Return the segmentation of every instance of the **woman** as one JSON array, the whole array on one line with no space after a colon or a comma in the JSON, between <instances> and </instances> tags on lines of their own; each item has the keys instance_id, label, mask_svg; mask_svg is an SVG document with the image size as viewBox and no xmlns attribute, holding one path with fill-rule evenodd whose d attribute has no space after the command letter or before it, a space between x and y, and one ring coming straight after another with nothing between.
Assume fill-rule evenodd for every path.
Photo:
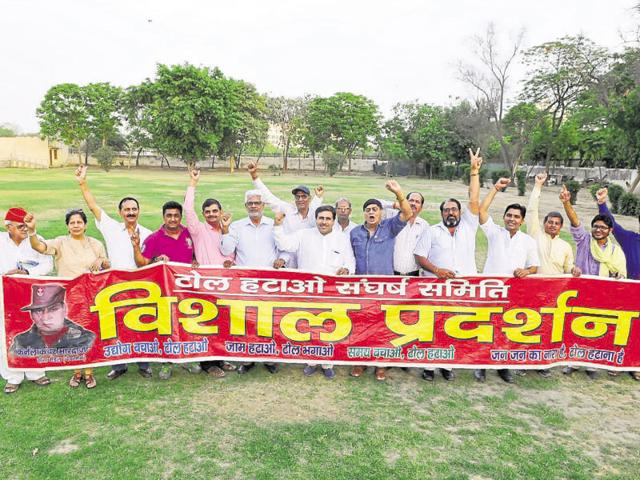
<instances>
[{"instance_id":1,"label":"woman","mask_svg":"<svg viewBox=\"0 0 640 480\"><path fill-rule=\"evenodd\" d=\"M65 220L69 234L65 236L60 236L52 240L41 241L36 234L36 221L32 213L26 215L24 221L28 228L30 241L32 248L40 253L53 256L56 269L59 276L70 277L75 277L87 272L97 272L110 267L110 263L106 256L106 252L102 243L94 238L85 235L87 227L87 217L81 209L66 211ZM69 382L70 387L77 388L84 378L86 388L91 389L97 385L92 368L85 368L84 373L77 368Z\"/></svg>"}]
</instances>

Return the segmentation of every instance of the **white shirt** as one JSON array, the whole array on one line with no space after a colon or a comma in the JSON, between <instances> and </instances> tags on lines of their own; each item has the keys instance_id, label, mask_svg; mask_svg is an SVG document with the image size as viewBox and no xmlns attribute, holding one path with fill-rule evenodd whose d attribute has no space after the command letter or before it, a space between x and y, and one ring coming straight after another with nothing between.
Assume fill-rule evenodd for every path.
<instances>
[{"instance_id":1,"label":"white shirt","mask_svg":"<svg viewBox=\"0 0 640 480\"><path fill-rule=\"evenodd\" d=\"M350 241L347 236L339 232L333 231L323 236L317 228L300 230L290 234L285 234L283 226L275 226L274 231L277 248L281 250L297 254L298 268L309 272L333 275L341 268L346 268L352 275L355 271L355 260Z\"/></svg>"},{"instance_id":2,"label":"white shirt","mask_svg":"<svg viewBox=\"0 0 640 480\"><path fill-rule=\"evenodd\" d=\"M490 216L486 224L480 225L488 240L488 251L487 258L483 273L488 274L495 274L513 276L513 272L518 268L527 268L533 266L539 266L540 264L535 240L529 235L519 231L512 237L508 230L495 224Z\"/></svg>"},{"instance_id":3,"label":"white shirt","mask_svg":"<svg viewBox=\"0 0 640 480\"><path fill-rule=\"evenodd\" d=\"M236 257L235 262L237 266L260 268L272 268L274 261L278 258L284 258L279 253L275 243L274 234L273 219L262 216L260 222L257 226L252 223L249 217L231 223L228 234L223 234L220 246L220 249L223 255L229 255L235 251Z\"/></svg>"},{"instance_id":4,"label":"white shirt","mask_svg":"<svg viewBox=\"0 0 640 480\"><path fill-rule=\"evenodd\" d=\"M281 212L285 213L285 218L283 224L285 233L292 233L301 229L310 228L316 228L315 211L322 203L322 199L314 196L309 205L309 209L306 218L303 218L294 204L282 200L275 196L259 178L253 181L255 187L261 191L261 200L275 212ZM295 254L291 254L287 264L287 268L296 268L297 263Z\"/></svg>"},{"instance_id":5,"label":"white shirt","mask_svg":"<svg viewBox=\"0 0 640 480\"><path fill-rule=\"evenodd\" d=\"M0 274L4 274L9 271L14 269L21 268L28 271L30 275L47 275L53 268L53 258L48 255L44 255L39 253L32 248L28 237L18 245L11 239L8 232L0 232ZM44 239L38 235L38 237L42 242Z\"/></svg>"},{"instance_id":6,"label":"white shirt","mask_svg":"<svg viewBox=\"0 0 640 480\"><path fill-rule=\"evenodd\" d=\"M475 257L476 235L479 222L478 216L471 213L468 209L464 209L459 223L452 236L447 227L441 222L426 229L417 244L414 253L425 258L439 268L450 270L459 275L476 275L477 271ZM431 272L421 269L421 276L428 277L437 277Z\"/></svg>"},{"instance_id":7,"label":"white shirt","mask_svg":"<svg viewBox=\"0 0 640 480\"><path fill-rule=\"evenodd\" d=\"M333 230L335 232L343 233L347 238L350 238L350 232L355 228L359 225L358 224L350 220L349 219L349 223L346 228L343 229L336 219L334 223Z\"/></svg>"},{"instance_id":8,"label":"white shirt","mask_svg":"<svg viewBox=\"0 0 640 480\"><path fill-rule=\"evenodd\" d=\"M123 222L118 222L110 217L105 211L101 209L101 220L95 219L96 226L103 236L106 245L108 256L112 268L121 269L136 269L137 267L134 258L133 249L129 233ZM139 231L140 241L142 245L146 239L152 232L138 223L137 227Z\"/></svg>"},{"instance_id":9,"label":"white shirt","mask_svg":"<svg viewBox=\"0 0 640 480\"><path fill-rule=\"evenodd\" d=\"M414 251L417 244L424 231L430 227L427 221L418 216L412 225L410 220L396 238L394 248L394 271L404 274L419 270L419 265L415 262ZM393 208L393 202L383 200L379 200L383 207L383 218L388 219L393 217L399 215L400 211Z\"/></svg>"}]
</instances>

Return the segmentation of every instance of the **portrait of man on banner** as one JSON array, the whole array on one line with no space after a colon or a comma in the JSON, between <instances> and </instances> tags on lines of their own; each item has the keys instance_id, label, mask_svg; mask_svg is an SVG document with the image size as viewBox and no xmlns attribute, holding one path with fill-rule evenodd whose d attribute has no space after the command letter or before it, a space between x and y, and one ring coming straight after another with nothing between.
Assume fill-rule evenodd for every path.
<instances>
[{"instance_id":1,"label":"portrait of man on banner","mask_svg":"<svg viewBox=\"0 0 640 480\"><path fill-rule=\"evenodd\" d=\"M33 284L32 289L32 299L30 304L20 309L29 312L33 323L30 329L15 336L10 348L10 354L20 356L20 351L26 349L48 349L91 348L96 338L95 334L67 318L67 306L65 300L66 289L58 284Z\"/></svg>"}]
</instances>

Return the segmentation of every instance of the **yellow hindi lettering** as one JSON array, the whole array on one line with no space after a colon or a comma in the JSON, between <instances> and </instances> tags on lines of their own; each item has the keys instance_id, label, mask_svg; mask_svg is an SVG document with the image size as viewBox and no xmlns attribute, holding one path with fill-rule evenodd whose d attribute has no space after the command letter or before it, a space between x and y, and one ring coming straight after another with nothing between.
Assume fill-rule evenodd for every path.
<instances>
[{"instance_id":1,"label":"yellow hindi lettering","mask_svg":"<svg viewBox=\"0 0 640 480\"><path fill-rule=\"evenodd\" d=\"M571 329L573 333L582 338L600 338L604 336L608 333L609 325L615 326L615 331L613 341L614 345L621 346L627 346L631 328L632 320L640 315L639 311L621 311L593 308L573 307L573 313L584 314L574 318L571 323Z\"/></svg>"},{"instance_id":2,"label":"yellow hindi lettering","mask_svg":"<svg viewBox=\"0 0 640 480\"><path fill-rule=\"evenodd\" d=\"M201 325L204 323L216 319L218 315L218 309L216 304L206 300L195 298L190 298L181 301L178 305L178 310L183 314L192 316L179 317L179 321L186 332L194 334L207 335L218 334L218 325Z\"/></svg>"},{"instance_id":3,"label":"yellow hindi lettering","mask_svg":"<svg viewBox=\"0 0 640 480\"><path fill-rule=\"evenodd\" d=\"M444 325L444 330L446 334L453 338L462 340L475 339L480 343L489 343L493 342L494 332L494 327L491 321L491 314L499 314L503 312L503 307L471 307L443 306L437 308L441 312L448 312L459 313L446 319ZM470 323L481 323L471 328L465 326Z\"/></svg>"},{"instance_id":4,"label":"yellow hindi lettering","mask_svg":"<svg viewBox=\"0 0 640 480\"><path fill-rule=\"evenodd\" d=\"M381 309L385 314L385 323L388 329L399 336L389 342L396 347L402 346L416 341L425 342L429 342L433 341L434 333L434 313L441 307L426 305L381 305ZM409 324L403 322L401 317L403 312L418 312L418 318L417 322Z\"/></svg>"},{"instance_id":5,"label":"yellow hindi lettering","mask_svg":"<svg viewBox=\"0 0 640 480\"><path fill-rule=\"evenodd\" d=\"M100 332L100 338L103 340L117 338L116 310L124 307L138 306L127 311L123 318L124 325L131 330L141 332L156 331L161 335L168 335L172 333L171 305L177 302L177 297L163 297L160 287L156 283L147 281L130 281L111 285L103 289L94 298L95 305L90 307L90 311L98 313ZM146 297L136 298L126 298L122 300L112 301L114 296L135 291L143 291L147 293ZM155 317L155 320L142 322L140 317Z\"/></svg>"},{"instance_id":6,"label":"yellow hindi lettering","mask_svg":"<svg viewBox=\"0 0 640 480\"><path fill-rule=\"evenodd\" d=\"M280 302L268 302L257 300L248 300L220 299L216 302L218 306L229 306L229 320L230 324L229 331L231 335L235 335L242 336L246 335L246 312L247 308L253 308L257 309L257 316L256 321L257 329L257 335L262 337L273 338L273 307L280 305Z\"/></svg>"},{"instance_id":7,"label":"yellow hindi lettering","mask_svg":"<svg viewBox=\"0 0 640 480\"><path fill-rule=\"evenodd\" d=\"M556 307L544 307L540 309L540 313L545 314L552 314L552 322L551 343L563 342L565 318L567 314L572 312L572 307L568 307L567 303L569 300L578 296L578 290L570 290L562 293L557 297L556 303Z\"/></svg>"},{"instance_id":8,"label":"yellow hindi lettering","mask_svg":"<svg viewBox=\"0 0 640 480\"><path fill-rule=\"evenodd\" d=\"M502 327L502 330L508 340L516 343L529 344L541 343L541 334L531 335L524 335L527 333L535 330L539 328L542 322L542 318L539 312L526 308L516 308L504 312L503 317L504 322L510 325L518 325L515 327Z\"/></svg>"},{"instance_id":9,"label":"yellow hindi lettering","mask_svg":"<svg viewBox=\"0 0 640 480\"><path fill-rule=\"evenodd\" d=\"M324 328L326 321L333 321L336 327L331 331L321 330L319 334L319 340L326 342L336 342L345 339L350 335L352 328L352 323L348 313L349 310L360 310L361 304L309 303L284 302L279 302L277 307L303 309L287 313L280 319L280 330L285 337L290 340L300 342L306 342L311 340L311 331L302 332L297 328L300 321L308 321L309 329L316 328ZM309 309L329 309L329 311L317 313L310 312Z\"/></svg>"}]
</instances>

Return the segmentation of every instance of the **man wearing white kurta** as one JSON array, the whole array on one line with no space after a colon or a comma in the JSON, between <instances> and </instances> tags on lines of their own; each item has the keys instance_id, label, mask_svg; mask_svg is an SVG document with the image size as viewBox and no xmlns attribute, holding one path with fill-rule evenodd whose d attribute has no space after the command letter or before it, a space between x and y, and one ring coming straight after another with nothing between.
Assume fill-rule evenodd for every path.
<instances>
[{"instance_id":1,"label":"man wearing white kurta","mask_svg":"<svg viewBox=\"0 0 640 480\"><path fill-rule=\"evenodd\" d=\"M32 248L28 236L28 231L23 219L27 213L23 208L9 208L5 216L5 226L7 232L0 232L0 275L47 275L53 268L53 261L51 256L40 254ZM25 378L40 386L45 386L51 383L43 370L25 371L5 368L2 350L0 347L0 374L7 382L3 391L8 394L15 393Z\"/></svg>"},{"instance_id":2,"label":"man wearing white kurta","mask_svg":"<svg viewBox=\"0 0 640 480\"><path fill-rule=\"evenodd\" d=\"M336 212L333 206L320 206L315 212L317 228L300 230L291 234L286 234L283 227L284 217L283 213L276 214L274 232L277 246L281 250L297 254L299 269L310 272L331 275L342 275L353 274L355 270L355 259L349 239L343 234L333 230ZM328 380L336 377L331 364L322 364L323 374ZM316 364L308 364L303 371L305 376L309 376L316 372Z\"/></svg>"},{"instance_id":3,"label":"man wearing white kurta","mask_svg":"<svg viewBox=\"0 0 640 480\"><path fill-rule=\"evenodd\" d=\"M333 230L344 234L349 240L351 231L359 225L350 219L352 211L352 204L347 198L341 197L335 202L336 218L333 226Z\"/></svg>"}]
</instances>

